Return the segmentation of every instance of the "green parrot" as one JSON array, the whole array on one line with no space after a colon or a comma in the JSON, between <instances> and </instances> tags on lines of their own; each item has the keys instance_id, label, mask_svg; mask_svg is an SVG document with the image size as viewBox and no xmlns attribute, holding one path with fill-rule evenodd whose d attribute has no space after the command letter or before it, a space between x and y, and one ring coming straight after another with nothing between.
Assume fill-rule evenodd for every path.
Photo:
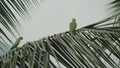
<instances>
[{"instance_id":1,"label":"green parrot","mask_svg":"<svg viewBox=\"0 0 120 68\"><path fill-rule=\"evenodd\" d=\"M10 50L12 50L18 46L20 42L23 38L24 37L19 37L15 42L11 48Z\"/></svg>"},{"instance_id":2,"label":"green parrot","mask_svg":"<svg viewBox=\"0 0 120 68\"><path fill-rule=\"evenodd\" d=\"M74 19L73 17L72 22L71 21L69 26L70 30L70 33L73 35L77 34L76 33L77 24L75 18Z\"/></svg>"}]
</instances>

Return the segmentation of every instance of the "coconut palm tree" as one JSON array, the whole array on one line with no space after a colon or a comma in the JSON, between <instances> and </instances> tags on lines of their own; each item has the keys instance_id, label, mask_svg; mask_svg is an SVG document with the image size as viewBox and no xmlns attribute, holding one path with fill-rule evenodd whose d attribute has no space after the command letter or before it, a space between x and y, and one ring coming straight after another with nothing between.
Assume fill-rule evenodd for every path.
<instances>
[{"instance_id":1,"label":"coconut palm tree","mask_svg":"<svg viewBox=\"0 0 120 68\"><path fill-rule=\"evenodd\" d=\"M2 56L0 58L0 67L3 68L48 68L57 68L63 66L67 68L107 68L111 67L116 68L120 68L120 61L119 63L120 55L120 44L120 26L119 28L116 22L119 22L119 14L117 15L116 13L118 12L114 11L112 16L109 17L96 23L89 25L86 26L76 30L76 35L71 35L69 31L64 32L50 36L42 38L38 40L31 42L27 42L21 47L19 47L13 50L8 52ZM15 37L17 32L18 36L19 34L19 30L21 27L21 26L17 18L14 13L16 13L21 17L29 17L30 13L29 15L28 11L31 11L31 8L37 8L40 2L36 2L39 0L30 1L32 0L20 1L16 1L12 0L10 1L1 1L0 3L1 5L0 6L2 11L0 12L1 14L1 23L4 29L1 28L1 41L0 41L2 45L8 44L8 42L12 44L12 42L7 33L5 30L6 29L11 35ZM119 0L116 0L109 4L116 5L120 3L120 1ZM114 8L119 9L119 7L111 7ZM10 8L8 5L8 4L11 6ZM1 50L3 51L2 47Z\"/></svg>"}]
</instances>

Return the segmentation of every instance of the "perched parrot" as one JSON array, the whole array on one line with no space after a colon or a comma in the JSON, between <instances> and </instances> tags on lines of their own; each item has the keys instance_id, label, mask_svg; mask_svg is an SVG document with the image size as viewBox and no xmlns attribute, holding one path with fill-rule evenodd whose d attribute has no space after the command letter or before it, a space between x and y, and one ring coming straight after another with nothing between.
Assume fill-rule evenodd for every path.
<instances>
[{"instance_id":1,"label":"perched parrot","mask_svg":"<svg viewBox=\"0 0 120 68\"><path fill-rule=\"evenodd\" d=\"M73 17L72 22L71 21L69 26L70 30L70 33L73 35L77 34L76 33L77 24L75 18L74 19Z\"/></svg>"},{"instance_id":2,"label":"perched parrot","mask_svg":"<svg viewBox=\"0 0 120 68\"><path fill-rule=\"evenodd\" d=\"M23 39L23 37L19 37L15 42L11 48L10 50L11 50L17 47L22 39Z\"/></svg>"}]
</instances>

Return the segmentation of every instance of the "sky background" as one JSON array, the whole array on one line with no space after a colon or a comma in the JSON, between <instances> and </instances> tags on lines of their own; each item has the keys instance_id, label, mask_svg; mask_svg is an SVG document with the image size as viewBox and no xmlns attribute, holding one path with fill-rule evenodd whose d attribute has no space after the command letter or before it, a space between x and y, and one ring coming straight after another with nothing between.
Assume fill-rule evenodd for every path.
<instances>
[{"instance_id":1,"label":"sky background","mask_svg":"<svg viewBox=\"0 0 120 68\"><path fill-rule=\"evenodd\" d=\"M22 34L21 32L21 37L22 35L24 39L23 40L21 44L23 44L28 41L34 41L39 39L43 37L47 37L49 34L49 36L54 34L64 32L69 30L69 23L71 22L72 18L75 18L77 22L78 26L77 27L78 29L84 26L94 23L103 19L109 16L110 16L110 14L107 10L109 7L108 3L109 3L114 0L45 0L45 2L43 3L41 8L37 10L39 11L37 12L36 12L30 17L32 17L30 21L26 24L24 24Z\"/></svg>"}]
</instances>

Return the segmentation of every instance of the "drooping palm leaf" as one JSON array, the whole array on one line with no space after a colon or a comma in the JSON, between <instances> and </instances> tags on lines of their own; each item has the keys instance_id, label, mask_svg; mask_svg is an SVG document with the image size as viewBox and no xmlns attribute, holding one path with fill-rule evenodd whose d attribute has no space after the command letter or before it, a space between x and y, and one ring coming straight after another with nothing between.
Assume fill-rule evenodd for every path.
<instances>
[{"instance_id":1,"label":"drooping palm leaf","mask_svg":"<svg viewBox=\"0 0 120 68\"><path fill-rule=\"evenodd\" d=\"M8 36L11 35L12 35L15 39L17 35L18 36L20 32L20 30L22 27L22 25L20 24L24 23L24 20L29 18L30 20L30 17L35 10L39 9L39 8L41 4L41 0L0 0L0 27L1 25L0 30L1 35L0 36L1 36L0 39L3 40L3 39L7 41L7 42L11 42L8 44L10 45L12 44L12 40L9 38L12 38ZM21 21L22 19L22 23Z\"/></svg>"},{"instance_id":2,"label":"drooping palm leaf","mask_svg":"<svg viewBox=\"0 0 120 68\"><path fill-rule=\"evenodd\" d=\"M120 26L120 0L115 0L110 3L108 4L112 6L110 9L112 9L112 16L115 17L114 20L114 22L117 22L113 25L116 26Z\"/></svg>"}]
</instances>

